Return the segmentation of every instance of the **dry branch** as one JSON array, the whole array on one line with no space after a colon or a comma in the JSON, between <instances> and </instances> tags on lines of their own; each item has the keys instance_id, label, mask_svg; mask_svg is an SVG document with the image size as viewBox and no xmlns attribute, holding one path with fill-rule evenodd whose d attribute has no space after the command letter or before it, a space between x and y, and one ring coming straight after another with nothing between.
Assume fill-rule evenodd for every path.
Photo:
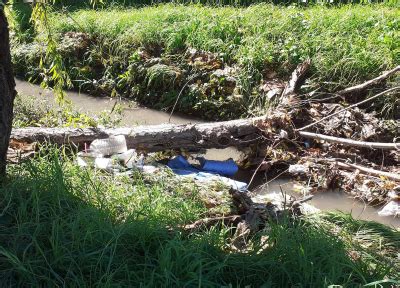
<instances>
[{"instance_id":1,"label":"dry branch","mask_svg":"<svg viewBox=\"0 0 400 288\"><path fill-rule=\"evenodd\" d=\"M311 62L309 58L302 63L298 65L296 69L292 72L291 78L287 84L282 94L281 99L284 100L290 96L296 94L304 82L306 78L306 76L310 68Z\"/></svg>"},{"instance_id":2,"label":"dry branch","mask_svg":"<svg viewBox=\"0 0 400 288\"><path fill-rule=\"evenodd\" d=\"M358 170L359 171L363 174L365 174L377 177L385 177L388 179L395 181L400 181L400 174L396 173L394 173L378 170L354 164L341 162L337 161L333 161L330 159L326 159L322 162L327 162L334 163L340 168L342 168L350 171L354 171Z\"/></svg>"},{"instance_id":3,"label":"dry branch","mask_svg":"<svg viewBox=\"0 0 400 288\"><path fill-rule=\"evenodd\" d=\"M305 138L321 140L328 141L326 142L336 143L348 146L357 147L376 149L390 149L388 150L400 149L400 144L392 143L369 142L363 141L358 141L350 139L343 138L331 136L320 134L308 132L301 131L300 130L299 135Z\"/></svg>"},{"instance_id":4,"label":"dry branch","mask_svg":"<svg viewBox=\"0 0 400 288\"><path fill-rule=\"evenodd\" d=\"M346 88L336 93L342 96L345 95L359 92L376 85L387 79L389 77L400 71L400 65L389 71L386 71L381 75L375 78L358 85Z\"/></svg>"}]
</instances>

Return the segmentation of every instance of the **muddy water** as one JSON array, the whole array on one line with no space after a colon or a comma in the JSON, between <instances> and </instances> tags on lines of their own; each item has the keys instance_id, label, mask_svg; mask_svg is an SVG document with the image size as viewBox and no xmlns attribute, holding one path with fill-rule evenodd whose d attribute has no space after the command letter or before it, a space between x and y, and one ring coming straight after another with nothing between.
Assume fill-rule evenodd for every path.
<instances>
[{"instance_id":1,"label":"muddy water","mask_svg":"<svg viewBox=\"0 0 400 288\"><path fill-rule=\"evenodd\" d=\"M72 102L74 109L89 114L99 113L105 110L111 111L118 100L123 110L122 125L128 126L131 125L151 125L155 124L168 123L170 116L168 113L139 106L135 102L126 100L119 100L107 97L94 97L87 94L70 91L67 92L68 99ZM17 90L22 96L29 95L40 97L45 100L50 105L56 105L54 95L50 90L43 90L40 86L31 84L27 82L16 79ZM170 119L170 123L177 124L198 123L203 121L175 113Z\"/></svg>"},{"instance_id":2,"label":"muddy water","mask_svg":"<svg viewBox=\"0 0 400 288\"><path fill-rule=\"evenodd\" d=\"M345 194L339 191L328 190L316 193L311 200L307 203L323 211L339 211L351 213L355 219L368 220L374 221L397 228L400 228L400 218L388 217L382 217L377 214L380 208L376 207L372 207L361 202L350 198ZM277 179L268 184L261 185L254 189L254 193L265 195L276 193L282 194L282 193L296 197L297 199L302 198L303 195L295 191L293 179Z\"/></svg>"},{"instance_id":3,"label":"muddy water","mask_svg":"<svg viewBox=\"0 0 400 288\"><path fill-rule=\"evenodd\" d=\"M333 211L337 210L350 213L357 219L369 220L373 220L393 227L400 228L400 218L386 217L382 217L377 214L378 209L364 204L349 198L344 194L337 191L327 191L316 194L309 203L319 209L325 211ZM170 115L168 113L142 107L131 101L124 100L120 102L123 109L122 125L126 126L139 124L144 125L160 124L169 122ZM98 113L107 110L111 110L117 100L104 97L94 97L83 93L71 92L67 92L68 97L71 101L74 108L82 112L89 113ZM259 175L254 178L250 188L255 188L257 193L261 194L276 193L281 193L281 188L284 193L298 197L302 197L293 190L293 181L289 179L281 179L275 180L268 184L260 186L263 182L263 177ZM45 90L36 85L33 85L23 81L16 80L18 92L23 95L31 95L45 99L48 104L55 105L53 92ZM233 148L228 148L223 150L213 149L206 152L206 158L217 160L225 160L231 158L238 161L242 156ZM170 118L170 123L178 124L199 123L203 121L182 115L175 114ZM247 171L240 171L236 178L242 181L249 182L253 175Z\"/></svg>"}]
</instances>

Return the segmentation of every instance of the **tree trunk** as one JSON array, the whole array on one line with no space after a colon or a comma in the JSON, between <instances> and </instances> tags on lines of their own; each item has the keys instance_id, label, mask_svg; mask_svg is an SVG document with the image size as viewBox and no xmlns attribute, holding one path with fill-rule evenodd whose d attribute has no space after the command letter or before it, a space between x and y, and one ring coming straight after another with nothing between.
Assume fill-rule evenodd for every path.
<instances>
[{"instance_id":1,"label":"tree trunk","mask_svg":"<svg viewBox=\"0 0 400 288\"><path fill-rule=\"evenodd\" d=\"M97 128L87 128L83 129L75 128L28 128L14 129L11 136L15 141L30 142L49 142L61 145L71 143L82 147L96 139L102 138L106 138L113 135L125 135L128 147L144 151L152 152L178 149L195 150L213 148L224 148L232 146L239 148L244 148L252 144L260 142L264 139L261 132L256 126L259 121L267 121L270 119L263 117L258 118L235 120L222 122L180 125L167 124L147 126L139 126L131 128L115 128L111 129Z\"/></svg>"},{"instance_id":2,"label":"tree trunk","mask_svg":"<svg viewBox=\"0 0 400 288\"><path fill-rule=\"evenodd\" d=\"M4 7L2 4L8 2L5 0L1 0L0 8L0 177L5 176L6 166L6 160L12 126L13 112L13 106L15 95L16 95L14 78L11 61L9 34L9 26L4 11Z\"/></svg>"}]
</instances>

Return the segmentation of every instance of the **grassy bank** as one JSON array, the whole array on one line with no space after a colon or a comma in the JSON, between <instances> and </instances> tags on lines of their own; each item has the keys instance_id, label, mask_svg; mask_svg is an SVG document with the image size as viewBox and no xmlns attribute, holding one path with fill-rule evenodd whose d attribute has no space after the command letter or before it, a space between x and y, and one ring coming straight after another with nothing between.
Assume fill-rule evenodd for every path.
<instances>
[{"instance_id":1,"label":"grassy bank","mask_svg":"<svg viewBox=\"0 0 400 288\"><path fill-rule=\"evenodd\" d=\"M25 164L10 167L9 179L0 189L2 197L0 204L0 268L1 284L10 287L18 286L119 287L172 287L195 286L207 287L224 286L243 287L247 285L254 287L325 287L331 284L340 284L351 287L385 279L398 279L399 270L396 255L400 245L398 232L377 224L358 222L344 215L331 215L325 219L303 220L293 223L270 224L269 228L254 237L254 244L246 254L229 250L230 232L229 227L190 234L180 232L177 225L191 222L207 215L207 210L197 190L179 183L171 183L171 177L148 182L140 173L128 178L123 176L112 178L95 171L83 170L66 158L64 151L51 149ZM265 239L263 244L258 244L262 235Z\"/></svg>"},{"instance_id":2,"label":"grassy bank","mask_svg":"<svg viewBox=\"0 0 400 288\"><path fill-rule=\"evenodd\" d=\"M262 3L268 3L286 5L294 4L303 5L315 4L324 5L356 4L384 3L387 5L394 5L399 4L394 0L305 0L307 1L299 0L171 0L122 0L104 0L97 5L111 6L109 5L122 6L136 6L151 5L163 3L193 4L203 4L220 6L224 5L243 6L247 6ZM61 6L65 6L73 8L90 8L91 6L89 1L73 0L64 0L57 4Z\"/></svg>"},{"instance_id":3,"label":"grassy bank","mask_svg":"<svg viewBox=\"0 0 400 288\"><path fill-rule=\"evenodd\" d=\"M65 62L65 66L75 87L94 93L117 94L136 99L142 103L161 109L171 109L180 93L177 109L183 112L196 114L209 119L223 119L260 113L270 105L268 93L273 88L280 87L297 65L309 56L312 61L312 73L308 89L333 90L363 81L377 75L383 70L391 68L400 63L399 33L400 29L400 13L398 9L386 7L381 5L330 7L315 6L307 8L279 7L268 5L258 5L247 8L215 8L196 6L161 5L139 9L117 9L100 11L80 10L66 14L52 14L50 18L52 28ZM43 32L31 43L14 41L13 58L17 73L26 78L38 78L42 71L39 66L40 55L44 53Z\"/></svg>"}]
</instances>

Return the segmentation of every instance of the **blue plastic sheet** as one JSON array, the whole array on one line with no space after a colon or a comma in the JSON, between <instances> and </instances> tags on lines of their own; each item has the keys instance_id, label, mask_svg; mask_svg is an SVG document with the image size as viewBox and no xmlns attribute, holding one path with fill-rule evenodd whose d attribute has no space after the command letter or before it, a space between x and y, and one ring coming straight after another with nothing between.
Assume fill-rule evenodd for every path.
<instances>
[{"instance_id":1,"label":"blue plastic sheet","mask_svg":"<svg viewBox=\"0 0 400 288\"><path fill-rule=\"evenodd\" d=\"M185 157L179 155L172 159L168 162L167 166L171 168L175 174L182 176L192 176L195 180L203 182L220 181L233 188L239 191L243 192L247 190L248 186L246 183L238 181L225 177L218 175L230 176L234 176L238 170L238 166L232 159L225 161L216 161L212 160L200 159L201 165L201 169L197 169L189 163Z\"/></svg>"},{"instance_id":2,"label":"blue plastic sheet","mask_svg":"<svg viewBox=\"0 0 400 288\"><path fill-rule=\"evenodd\" d=\"M215 173L226 176L231 177L235 175L238 172L239 168L237 164L231 159L224 161L207 160L203 158L200 159L201 165L201 170L204 171Z\"/></svg>"},{"instance_id":3,"label":"blue plastic sheet","mask_svg":"<svg viewBox=\"0 0 400 288\"><path fill-rule=\"evenodd\" d=\"M186 158L180 155L172 159L168 162L167 166L172 169L175 174L182 175L188 175L201 172L200 171L200 170L194 167L188 162Z\"/></svg>"}]
</instances>

